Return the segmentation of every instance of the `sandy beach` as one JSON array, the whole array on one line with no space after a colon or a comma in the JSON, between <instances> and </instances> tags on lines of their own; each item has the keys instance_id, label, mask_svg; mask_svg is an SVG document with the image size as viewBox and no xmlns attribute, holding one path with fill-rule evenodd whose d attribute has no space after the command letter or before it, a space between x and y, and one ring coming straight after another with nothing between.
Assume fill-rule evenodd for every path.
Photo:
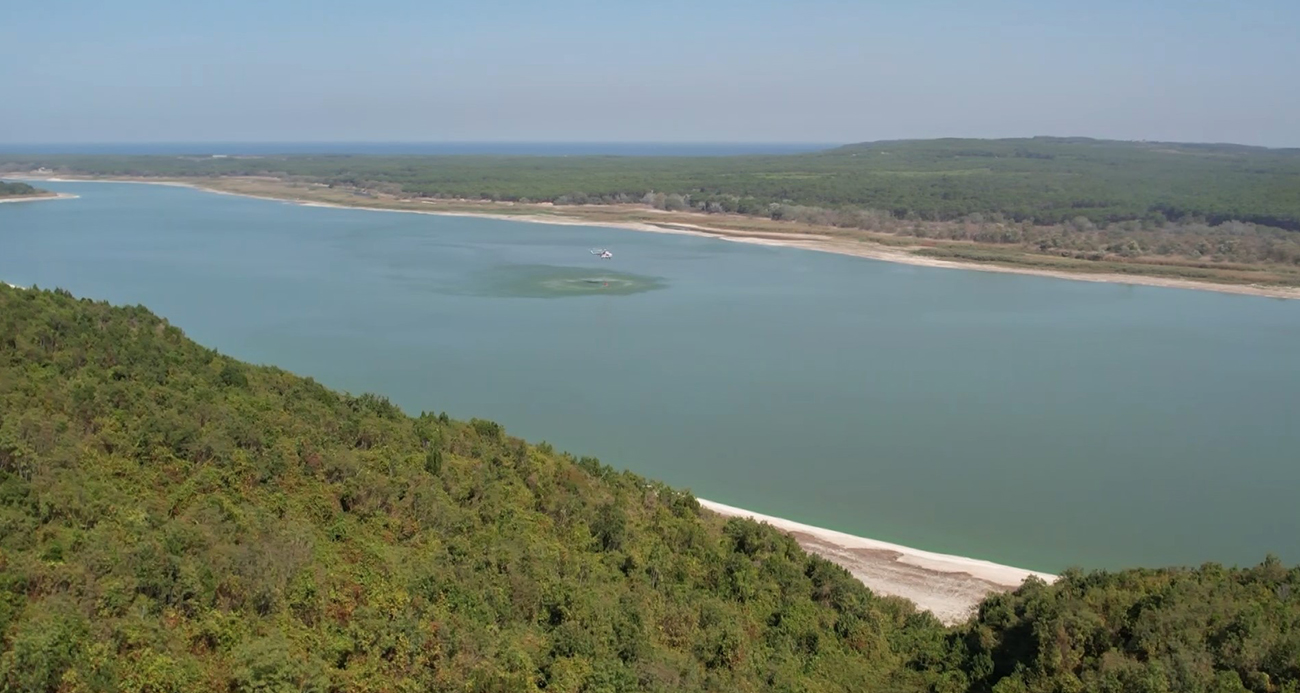
<instances>
[{"instance_id":1,"label":"sandy beach","mask_svg":"<svg viewBox=\"0 0 1300 693\"><path fill-rule=\"evenodd\" d=\"M10 203L29 202L64 199L76 199L78 195L67 193L57 193L53 195L38 195L0 198L0 203Z\"/></svg>"},{"instance_id":2,"label":"sandy beach","mask_svg":"<svg viewBox=\"0 0 1300 693\"><path fill-rule=\"evenodd\" d=\"M721 229L700 223L596 220L550 213L502 213L418 208L423 205L439 204L430 200L381 199L386 206L351 205L307 199L300 196L276 196L234 191L185 181L112 178L89 179L55 177L30 174L9 174L12 179L57 182L111 182L179 186L210 192L311 206L389 212L484 218L532 223L607 227L649 232L699 236L737 242L832 253L894 263L936 268L1029 275L1076 281L1197 290L1233 294L1300 300L1300 287L1251 284L1233 284L1199 280L1112 273L1080 273L1056 270L938 259L915 254L907 249L867 241L814 233L791 233Z\"/></svg>"},{"instance_id":3,"label":"sandy beach","mask_svg":"<svg viewBox=\"0 0 1300 693\"><path fill-rule=\"evenodd\" d=\"M902 597L933 613L947 625L965 620L984 597L993 592L1014 590L1032 575L1049 583L1056 579L1055 575L1022 569L970 558L929 552L764 515L699 498L702 507L727 517L744 517L768 524L791 535L805 549L840 565L878 594Z\"/></svg>"}]
</instances>

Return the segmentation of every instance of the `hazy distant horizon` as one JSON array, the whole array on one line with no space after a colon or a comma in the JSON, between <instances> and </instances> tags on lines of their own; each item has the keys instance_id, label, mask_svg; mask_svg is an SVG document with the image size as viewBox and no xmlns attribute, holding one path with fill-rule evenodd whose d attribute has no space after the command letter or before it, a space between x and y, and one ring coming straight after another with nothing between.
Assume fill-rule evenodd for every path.
<instances>
[{"instance_id":1,"label":"hazy distant horizon","mask_svg":"<svg viewBox=\"0 0 1300 693\"><path fill-rule=\"evenodd\" d=\"M573 141L553 140L519 141L510 140L448 141L327 140L317 141L159 141L0 143L0 154L173 155L279 155L343 154L366 155L472 155L611 156L718 156L756 154L787 154L811 152L864 143L919 140L969 139L986 140L1048 138L1109 141L1258 147L1277 150L1289 150L1297 147L1266 147L1238 142L1151 140L1119 140L1081 135L1029 135L1021 137L953 137L870 139L847 142L725 141Z\"/></svg>"},{"instance_id":2,"label":"hazy distant horizon","mask_svg":"<svg viewBox=\"0 0 1300 693\"><path fill-rule=\"evenodd\" d=\"M527 142L449 142L345 141L229 142L214 141L210 142L132 142L0 144L0 154L68 155L245 155L254 156L331 154L348 155L442 155L559 156L718 156L756 154L790 154L816 151L842 146L843 143L739 142L574 142L549 141Z\"/></svg>"},{"instance_id":3,"label":"hazy distant horizon","mask_svg":"<svg viewBox=\"0 0 1300 693\"><path fill-rule=\"evenodd\" d=\"M657 142L847 142L954 137L1002 138L1030 133L1080 133L1105 139L1300 147L1300 41L1300 3L1290 0L1047 3L1020 0L914 3L833 0L624 3L566 0L531 3L503 0L457 5L396 0L367 3L233 0L203 4L132 0L111 3L69 0L58 3L17 3L5 10L0 42L13 58L0 62L6 107L0 110L0 133L17 143L90 142Z\"/></svg>"}]
</instances>

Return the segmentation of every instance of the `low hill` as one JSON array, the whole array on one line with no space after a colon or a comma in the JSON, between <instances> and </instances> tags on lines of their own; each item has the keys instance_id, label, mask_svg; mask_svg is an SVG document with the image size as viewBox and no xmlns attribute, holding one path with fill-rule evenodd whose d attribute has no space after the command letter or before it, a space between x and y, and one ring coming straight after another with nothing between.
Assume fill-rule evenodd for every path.
<instances>
[{"instance_id":1,"label":"low hill","mask_svg":"<svg viewBox=\"0 0 1300 693\"><path fill-rule=\"evenodd\" d=\"M19 182L8 182L0 181L0 198L25 196L42 194L44 192L28 184Z\"/></svg>"},{"instance_id":2,"label":"low hill","mask_svg":"<svg viewBox=\"0 0 1300 693\"><path fill-rule=\"evenodd\" d=\"M1197 218L1214 225L1233 220L1300 231L1300 149L1272 149L1234 145L1133 142L1071 138L1042 137L998 140L951 139L874 142L848 146L821 154L825 166L866 175L902 178L881 185L877 193L846 191L827 194L827 201L881 207L902 215L912 211L926 218L955 219L975 213L1043 224L1061 224L1082 217L1096 224Z\"/></svg>"},{"instance_id":3,"label":"low hill","mask_svg":"<svg viewBox=\"0 0 1300 693\"><path fill-rule=\"evenodd\" d=\"M766 526L712 516L686 492L513 438L489 421L458 422L440 414L406 415L379 396L339 394L279 369L243 364L196 344L142 307L115 307L49 291L0 286L0 691L697 691L1295 691L1300 683L1300 572L1269 560L1255 568L1068 573L1051 586L1036 582L986 601L970 622L949 630L902 600L876 597L842 570Z\"/></svg>"}]
</instances>

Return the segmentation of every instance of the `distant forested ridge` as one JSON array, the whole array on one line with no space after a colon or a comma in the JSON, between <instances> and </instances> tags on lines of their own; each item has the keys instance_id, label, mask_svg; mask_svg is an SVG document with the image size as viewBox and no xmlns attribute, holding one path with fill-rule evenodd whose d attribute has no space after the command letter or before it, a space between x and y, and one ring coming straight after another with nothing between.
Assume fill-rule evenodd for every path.
<instances>
[{"instance_id":1,"label":"distant forested ridge","mask_svg":"<svg viewBox=\"0 0 1300 693\"><path fill-rule=\"evenodd\" d=\"M21 168L44 166L96 174L172 176L219 175L287 175L358 187L388 185L410 194L510 201L591 202L641 201L648 193L689 196L690 207L764 213L768 204L858 207L929 220L956 220L973 214L1002 215L1009 220L1054 225L1082 217L1095 223L1196 218L1212 223L1234 220L1300 231L1300 149L1271 149L1233 145L1119 142L1081 138L1030 138L998 140L950 139L872 142L808 154L710 157L375 156L363 155L222 157L27 155L0 155L0 167Z\"/></svg>"},{"instance_id":2,"label":"distant forested ridge","mask_svg":"<svg viewBox=\"0 0 1300 693\"><path fill-rule=\"evenodd\" d=\"M1039 137L1001 140L953 139L871 142L807 154L709 157L525 156L150 156L0 155L0 172L45 167L64 173L127 176L266 176L404 196L579 205L633 203L674 211L739 214L923 238L1015 246L1026 251L1080 260L1171 257L1202 261L1300 265L1300 149Z\"/></svg>"},{"instance_id":3,"label":"distant forested ridge","mask_svg":"<svg viewBox=\"0 0 1300 693\"><path fill-rule=\"evenodd\" d=\"M19 182L8 182L0 181L0 197L10 197L32 195L39 194L41 191L28 184Z\"/></svg>"},{"instance_id":4,"label":"distant forested ridge","mask_svg":"<svg viewBox=\"0 0 1300 693\"><path fill-rule=\"evenodd\" d=\"M1251 569L1201 568L1065 574L1051 586L1033 580L1014 593L990 597L967 624L947 629L903 600L877 597L837 566L809 554L771 527L705 513L689 493L508 436L491 421L458 422L440 414L406 415L381 397L343 395L276 368L249 366L200 346L142 307L115 307L49 291L0 286L0 691L816 691L1084 691L1296 691L1300 681L1300 571L1270 559Z\"/></svg>"}]
</instances>

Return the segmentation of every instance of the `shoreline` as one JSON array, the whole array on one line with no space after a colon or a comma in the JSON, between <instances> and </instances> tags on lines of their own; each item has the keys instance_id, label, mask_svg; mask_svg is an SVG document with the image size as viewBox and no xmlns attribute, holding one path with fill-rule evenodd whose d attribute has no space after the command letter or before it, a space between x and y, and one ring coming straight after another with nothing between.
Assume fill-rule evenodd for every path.
<instances>
[{"instance_id":1,"label":"shoreline","mask_svg":"<svg viewBox=\"0 0 1300 693\"><path fill-rule=\"evenodd\" d=\"M70 193L56 193L51 195L29 195L13 197L0 198L0 203L9 203L28 202L63 199L75 199L80 196Z\"/></svg>"},{"instance_id":2,"label":"shoreline","mask_svg":"<svg viewBox=\"0 0 1300 693\"><path fill-rule=\"evenodd\" d=\"M1032 575L1049 583L1056 579L1056 575L998 564L985 560L933 552L854 535L750 511L697 497L701 508L723 517L741 517L769 525L793 537L804 550L841 566L877 595L904 598L914 603L919 610L929 611L947 626L965 621L989 593L1013 591ZM19 290L27 289L0 279L0 284Z\"/></svg>"},{"instance_id":3,"label":"shoreline","mask_svg":"<svg viewBox=\"0 0 1300 693\"><path fill-rule=\"evenodd\" d=\"M591 226L711 238L728 241L815 251L914 266L1025 275L1086 282L1206 291L1229 294L1300 300L1300 288L1274 285L1220 283L1199 280L1110 273L1087 274L1067 271L942 259L922 256L878 243L839 238L824 234L726 230L692 223L602 220L594 220L573 216L532 213L510 214L489 212L352 205L293 197L280 197L226 190L186 181L119 178L68 178L27 174L9 175L13 179L55 182L122 183L161 185L189 188L205 192L296 204L304 206L443 216L470 217L554 225ZM428 202L397 200L389 204L420 204Z\"/></svg>"},{"instance_id":4,"label":"shoreline","mask_svg":"<svg viewBox=\"0 0 1300 693\"><path fill-rule=\"evenodd\" d=\"M701 237L773 247L793 248L921 267L1015 274L1085 282L1193 290L1281 299L1300 300L1300 287L1274 285L1222 283L1202 280L1160 277L1136 274L1100 273L1091 274L1057 270L940 259L913 254L905 250L873 242L840 238L824 234L728 230L693 223L603 220L594 220L560 214L528 213L512 214L483 211L449 210L353 205L288 196L284 197L232 191L185 181L118 178L68 178L27 174L9 175L11 179L55 182L128 183L184 187L211 193L290 203L305 206L442 216L469 217L556 225L591 226ZM433 204L432 202L393 200L387 204Z\"/></svg>"},{"instance_id":5,"label":"shoreline","mask_svg":"<svg viewBox=\"0 0 1300 693\"><path fill-rule=\"evenodd\" d=\"M838 564L877 594L905 598L916 604L919 609L929 611L947 625L964 621L988 594L1015 590L1030 576L1051 583L1057 579L1056 575L998 564L983 560L922 550L765 515L715 502L696 498L702 507L724 517L741 517L767 524L793 537L803 549Z\"/></svg>"},{"instance_id":6,"label":"shoreline","mask_svg":"<svg viewBox=\"0 0 1300 693\"><path fill-rule=\"evenodd\" d=\"M947 625L965 620L989 593L1014 590L1031 575L1050 582L1057 576L966 557L936 553L796 522L698 498L703 508L724 517L744 517L768 524L792 536L803 549L840 565L875 593L908 599L920 609L929 611ZM49 182L120 182L185 187L213 193L234 195L307 206L452 216L461 216L568 225L603 226L653 232L703 236L781 246L817 239L775 237L772 233L759 238L728 238L677 223L671 228L640 222L600 223L582 219L536 215L512 215L432 210L357 207L318 201L296 200L223 191L178 181L144 181L84 180L48 178Z\"/></svg>"},{"instance_id":7,"label":"shoreline","mask_svg":"<svg viewBox=\"0 0 1300 693\"><path fill-rule=\"evenodd\" d=\"M804 550L822 557L842 567L878 595L905 598L949 625L966 620L989 593L1013 591L1031 577L1052 583L1058 576L963 556L938 553L823 528L698 498L701 507L722 517L741 517L768 524L794 538ZM602 227L704 237L778 247L790 247L914 265L1025 274L1083 281L1146 285L1300 299L1300 291L1282 287L1264 287L1121 275L1084 275L1047 270L994 266L919 257L881 245L855 249L837 244L866 245L822 234L730 231L680 222L607 221L538 213L508 214L470 211L359 206L323 201L270 196L224 190L188 182L162 180L94 179L23 177L30 180L147 184L189 188L211 193L259 199L305 206L444 216L476 217L518 222ZM0 201L77 198L75 194L59 193L52 195ZM1266 291L1274 289L1285 293L1276 296ZM25 288L2 282L16 289Z\"/></svg>"}]
</instances>

